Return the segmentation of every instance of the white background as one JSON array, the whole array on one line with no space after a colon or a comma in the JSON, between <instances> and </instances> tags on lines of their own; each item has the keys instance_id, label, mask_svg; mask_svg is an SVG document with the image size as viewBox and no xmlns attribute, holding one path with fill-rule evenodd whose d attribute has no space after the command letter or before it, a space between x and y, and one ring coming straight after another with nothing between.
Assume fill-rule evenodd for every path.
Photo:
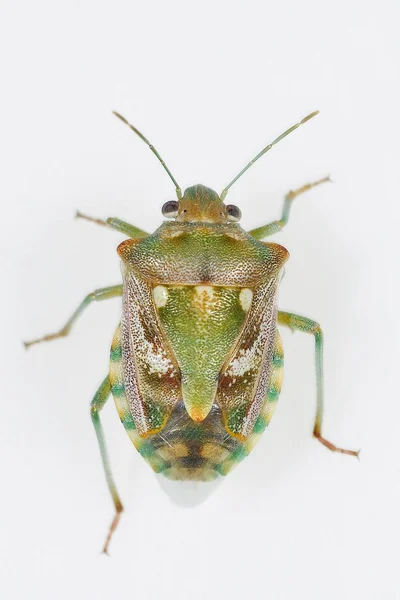
<instances>
[{"instance_id":1,"label":"white background","mask_svg":"<svg viewBox=\"0 0 400 600\"><path fill-rule=\"evenodd\" d=\"M0 136L2 401L1 405L0 594L3 599L237 599L400 599L398 577L400 476L399 343L398 291L399 177L398 2L349 0L326 3L314 0L228 2L134 1L2 2L0 12L1 97ZM89 400L107 372L109 345L121 311L119 299L90 307L68 339L23 351L21 340L58 329L87 292L120 280L116 247L124 236L73 219L75 208L99 217L118 216L152 232L161 223L161 203L174 197L173 185L144 144L111 115L112 108L122 112L155 143L183 188L200 182L220 191L251 157L286 128L316 108L322 113L272 150L233 187L227 200L242 207L244 228L252 228L279 217L285 191L330 173L336 183L318 188L297 200L287 229L277 238L291 253L280 295L281 308L309 316L321 322L326 338L326 394L325 435L335 443L362 449L361 460L332 454L311 438L315 401L312 337L283 331L286 363L284 387L274 420L255 450L202 505L187 509L172 502L131 445L110 402L103 414L114 471L126 509L107 558L99 553L113 512L88 411Z\"/></svg>"}]
</instances>

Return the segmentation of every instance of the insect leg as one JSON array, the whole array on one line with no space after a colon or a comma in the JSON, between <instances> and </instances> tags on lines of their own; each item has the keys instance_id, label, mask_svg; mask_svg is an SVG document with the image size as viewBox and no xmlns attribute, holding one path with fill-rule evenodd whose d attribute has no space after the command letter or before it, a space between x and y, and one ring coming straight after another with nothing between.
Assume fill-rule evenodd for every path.
<instances>
[{"instance_id":1,"label":"insect leg","mask_svg":"<svg viewBox=\"0 0 400 600\"><path fill-rule=\"evenodd\" d=\"M323 183L331 181L330 177L328 176L317 181L305 185L293 191L289 191L284 198L284 203L281 218L280 220L274 221L266 225L249 231L250 235L259 240L263 239L280 231L284 228L288 221L293 200L303 193Z\"/></svg>"},{"instance_id":2,"label":"insect leg","mask_svg":"<svg viewBox=\"0 0 400 600\"><path fill-rule=\"evenodd\" d=\"M75 216L82 219L113 229L122 233L132 238L140 238L147 237L149 234L141 229L134 226L128 223L117 218L111 217L104 220L91 217L81 213L77 211Z\"/></svg>"},{"instance_id":3,"label":"insect leg","mask_svg":"<svg viewBox=\"0 0 400 600\"><path fill-rule=\"evenodd\" d=\"M313 433L316 438L331 451L338 452L358 457L359 451L348 450L338 447L323 437L321 432L323 416L324 399L323 378L323 333L320 325L316 322L304 317L291 313L278 311L278 323L286 326L293 330L297 330L314 335L315 341L315 362L317 390L317 410Z\"/></svg>"},{"instance_id":4,"label":"insect leg","mask_svg":"<svg viewBox=\"0 0 400 600\"><path fill-rule=\"evenodd\" d=\"M24 342L25 347L27 348L34 344L46 341L50 341L60 337L64 337L68 335L72 327L81 314L85 309L88 306L94 301L100 301L122 295L122 285L117 285L104 288L98 289L86 296L61 330L55 333L45 335L43 337Z\"/></svg>"},{"instance_id":5,"label":"insect leg","mask_svg":"<svg viewBox=\"0 0 400 600\"><path fill-rule=\"evenodd\" d=\"M103 429L100 418L100 412L104 406L111 392L111 386L108 375L102 383L96 393L91 403L91 417L95 430L99 446L107 483L110 492L114 503L116 513L111 524L103 549L104 553L108 554L108 548L112 535L118 524L123 507L113 477L111 470Z\"/></svg>"}]
</instances>

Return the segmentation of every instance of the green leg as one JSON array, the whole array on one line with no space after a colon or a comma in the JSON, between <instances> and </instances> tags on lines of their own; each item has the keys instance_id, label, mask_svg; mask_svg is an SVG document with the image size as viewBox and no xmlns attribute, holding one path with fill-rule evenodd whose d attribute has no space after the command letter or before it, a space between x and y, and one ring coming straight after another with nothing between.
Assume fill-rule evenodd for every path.
<instances>
[{"instance_id":1,"label":"green leg","mask_svg":"<svg viewBox=\"0 0 400 600\"><path fill-rule=\"evenodd\" d=\"M111 386L108 375L102 383L96 393L91 403L91 417L96 433L107 483L110 492L114 503L116 513L112 522L102 551L108 555L108 548L112 535L118 524L123 507L113 477L110 466L108 454L103 429L100 418L100 412L104 406L111 392Z\"/></svg>"},{"instance_id":2,"label":"green leg","mask_svg":"<svg viewBox=\"0 0 400 600\"><path fill-rule=\"evenodd\" d=\"M72 327L81 314L92 302L104 300L122 295L122 285L117 285L99 289L87 295L61 330L55 333L43 336L43 337L24 342L25 347L27 348L35 344L45 341L50 341L60 337L64 337L68 335Z\"/></svg>"},{"instance_id":3,"label":"green leg","mask_svg":"<svg viewBox=\"0 0 400 600\"><path fill-rule=\"evenodd\" d=\"M323 333L319 324L309 319L295 314L278 311L278 323L287 326L291 329L313 334L315 339L315 360L317 391L317 409L314 427L313 434L322 444L332 451L338 452L358 457L359 451L348 450L340 448L330 442L323 437L321 433L324 403L323 376Z\"/></svg>"},{"instance_id":4,"label":"green leg","mask_svg":"<svg viewBox=\"0 0 400 600\"><path fill-rule=\"evenodd\" d=\"M305 185L293 191L291 191L285 196L281 219L270 223L266 225L249 231L249 234L256 239L261 240L282 230L288 221L293 200L298 196L314 187L315 187L323 183L331 181L329 176L319 180Z\"/></svg>"},{"instance_id":5,"label":"green leg","mask_svg":"<svg viewBox=\"0 0 400 600\"><path fill-rule=\"evenodd\" d=\"M134 226L128 223L117 218L110 217L106 221L99 219L90 217L81 213L77 211L75 216L86 220L115 230L120 232L129 237L134 239L147 237L149 234L141 229Z\"/></svg>"}]
</instances>

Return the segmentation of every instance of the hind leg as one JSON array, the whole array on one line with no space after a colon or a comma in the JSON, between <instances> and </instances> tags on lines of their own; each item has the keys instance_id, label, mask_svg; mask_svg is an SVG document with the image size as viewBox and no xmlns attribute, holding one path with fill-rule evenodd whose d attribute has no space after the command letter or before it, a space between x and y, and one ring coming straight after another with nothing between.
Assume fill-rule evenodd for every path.
<instances>
[{"instance_id":1,"label":"hind leg","mask_svg":"<svg viewBox=\"0 0 400 600\"><path fill-rule=\"evenodd\" d=\"M100 412L108 399L111 391L111 386L108 375L102 383L96 393L91 403L91 417L95 430L100 450L102 461L107 483L115 508L115 515L109 529L103 548L103 552L108 554L108 547L112 536L119 522L121 514L123 510L123 506L116 488L110 465L105 439L104 433L100 418Z\"/></svg>"},{"instance_id":2,"label":"hind leg","mask_svg":"<svg viewBox=\"0 0 400 600\"><path fill-rule=\"evenodd\" d=\"M315 343L315 362L317 390L317 409L314 427L313 434L322 444L332 451L359 457L359 451L349 450L341 448L332 443L322 436L321 430L322 426L324 402L323 375L323 333L320 325L316 322L304 317L291 313L278 311L278 323L286 326L293 330L297 330L314 335Z\"/></svg>"}]
</instances>

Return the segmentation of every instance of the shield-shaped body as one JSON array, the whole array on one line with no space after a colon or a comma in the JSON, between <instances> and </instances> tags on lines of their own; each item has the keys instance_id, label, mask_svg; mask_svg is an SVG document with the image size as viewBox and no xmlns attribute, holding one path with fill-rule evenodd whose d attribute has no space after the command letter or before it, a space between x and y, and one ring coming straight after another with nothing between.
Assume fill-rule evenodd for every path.
<instances>
[{"instance_id":1,"label":"shield-shaped body","mask_svg":"<svg viewBox=\"0 0 400 600\"><path fill-rule=\"evenodd\" d=\"M162 208L163 217L175 220L165 223L152 235L115 217L104 221L76 213L81 217L112 228L130 237L117 248L122 261L123 284L96 290L85 298L61 330L26 343L26 346L66 336L82 311L93 301L123 295L122 318L114 337L111 350L110 372L97 391L91 403L91 417L96 431L108 485L115 507L115 513L103 550L107 552L111 536L118 523L123 507L111 473L100 416L100 412L112 391L120 418L136 448L155 471L171 479L208 481L226 474L249 453L270 421L280 392L283 373L283 352L276 322L315 336L315 360L317 380L317 407L313 435L331 451L357 456L359 452L338 447L321 435L323 411L323 332L317 322L302 316L277 310L277 293L283 267L288 257L288 251L280 245L260 241L284 228L288 220L292 202L299 194L328 181L329 176L303 186L286 194L281 218L246 233L238 224L241 214L239 207L224 202L229 189L252 165L281 140L317 114L313 112L288 129L260 151L230 182L220 194L202 185L195 185L182 192L176 180L153 145L121 115L114 113L144 141L161 163L175 186L177 199L166 202Z\"/></svg>"},{"instance_id":2,"label":"shield-shaped body","mask_svg":"<svg viewBox=\"0 0 400 600\"><path fill-rule=\"evenodd\" d=\"M283 353L279 334L276 329L277 291L283 265L289 256L287 250L278 244L257 242L236 223L165 222L155 233L144 239L123 241L118 250L123 264L123 316L112 343L110 375L112 391L120 418L137 449L155 471L173 479L208 480L227 474L234 465L248 454L271 419L280 392L283 369Z\"/></svg>"}]
</instances>

